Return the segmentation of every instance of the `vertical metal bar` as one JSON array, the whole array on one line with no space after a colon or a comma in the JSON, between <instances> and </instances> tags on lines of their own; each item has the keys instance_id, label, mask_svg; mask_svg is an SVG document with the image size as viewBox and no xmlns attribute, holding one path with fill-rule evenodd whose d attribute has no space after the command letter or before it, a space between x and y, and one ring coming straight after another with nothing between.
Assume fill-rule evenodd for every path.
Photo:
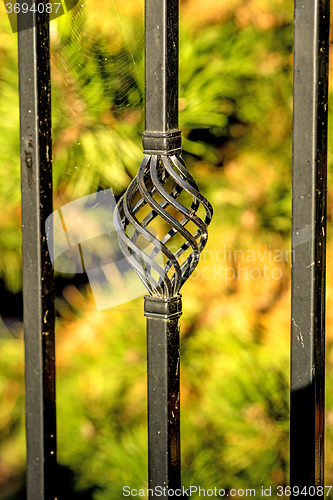
<instances>
[{"instance_id":1,"label":"vertical metal bar","mask_svg":"<svg viewBox=\"0 0 333 500\"><path fill-rule=\"evenodd\" d=\"M181 142L181 135L178 125L179 43L179 0L145 0L145 126L146 130L143 134L143 148L145 154L173 154L180 152Z\"/></svg>"},{"instance_id":2,"label":"vertical metal bar","mask_svg":"<svg viewBox=\"0 0 333 500\"><path fill-rule=\"evenodd\" d=\"M179 0L145 0L145 110L146 130L166 132L172 129L178 129L178 68L179 24Z\"/></svg>"},{"instance_id":3,"label":"vertical metal bar","mask_svg":"<svg viewBox=\"0 0 333 500\"><path fill-rule=\"evenodd\" d=\"M18 17L19 89L20 101L21 165L23 262L24 333L25 345L26 413L27 465L27 500L53 500L56 468L55 358L54 337L54 280L53 271L48 252L45 231L45 219L52 211L52 170L51 99L49 37L49 24L47 14L29 11L34 0L26 0L29 7L28 13L19 12ZM35 2L36 11L42 1Z\"/></svg>"},{"instance_id":4,"label":"vertical metal bar","mask_svg":"<svg viewBox=\"0 0 333 500\"><path fill-rule=\"evenodd\" d=\"M155 498L157 486L163 488L163 499L168 497L167 489L180 489L180 411L179 388L179 318L181 314L181 297L177 296L170 299L145 296L145 315L147 319L148 384L148 452L149 474L149 488L153 490L148 498Z\"/></svg>"},{"instance_id":5,"label":"vertical metal bar","mask_svg":"<svg viewBox=\"0 0 333 500\"><path fill-rule=\"evenodd\" d=\"M181 158L181 134L178 128L178 64L179 0L146 0L145 46L146 50L145 70L146 78L146 130L143 135L143 147L145 155L138 173L115 209L114 218L120 246L125 257L129 261L152 296L145 297L145 315L147 319L148 383L148 439L149 499L159 495L168 499L170 488L176 496L181 495L180 450L179 343L179 318L181 314L181 298L178 291L195 269L201 252L207 241L207 229L212 217L212 207L200 193L194 180L188 172ZM169 225L169 232L158 240L151 231L150 224L157 216ZM186 242L174 253L170 251L168 243L178 232ZM175 200L182 191L187 191L193 197L190 209ZM139 235L156 246L149 256L138 244ZM153 259L159 254L167 259L163 268ZM196 213L201 203L206 213L205 219L201 220ZM193 235L185 225L192 220L198 229ZM171 193L165 185L168 177L176 184ZM179 258L190 247L192 253L181 263ZM140 219L138 213L143 207L152 209ZM156 192L164 201L158 201L153 197ZM173 214L178 211L179 217Z\"/></svg>"},{"instance_id":6,"label":"vertical metal bar","mask_svg":"<svg viewBox=\"0 0 333 500\"><path fill-rule=\"evenodd\" d=\"M327 117L328 83L329 17L329 0L295 0L294 41L294 108L293 131L293 206L292 229L292 311L291 334L291 368L290 473L291 485L299 486L324 485L324 417L325 357L325 295L327 186L326 188L327 166Z\"/></svg>"}]
</instances>

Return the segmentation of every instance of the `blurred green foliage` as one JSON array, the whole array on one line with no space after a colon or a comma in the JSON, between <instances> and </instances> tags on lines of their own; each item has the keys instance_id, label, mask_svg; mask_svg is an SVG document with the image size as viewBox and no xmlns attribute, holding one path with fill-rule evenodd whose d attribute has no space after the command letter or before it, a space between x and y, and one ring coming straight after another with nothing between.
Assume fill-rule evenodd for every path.
<instances>
[{"instance_id":1,"label":"blurred green foliage","mask_svg":"<svg viewBox=\"0 0 333 500\"><path fill-rule=\"evenodd\" d=\"M197 485L206 488L251 488L288 483L289 299L289 261L285 258L274 264L281 272L281 279L203 279L203 269L214 270L217 263L225 273L229 264L234 270L239 262L250 272L252 264L246 259L215 260L220 249L260 252L271 265L269 250L287 251L290 245L292 93L292 9L286 0L271 2L234 0L229 7L212 0L200 19L201 0L183 1L180 48L180 121L185 161L215 210L206 253L197 275L184 286L184 314L182 322L182 473L184 486ZM123 485L145 489L147 482L145 328L141 299L97 314L89 288L78 290L71 284L57 300L57 371L59 463L72 471L74 481L58 498L121 499ZM87 194L111 187L117 196L122 194L137 171L142 157L140 136L143 129L143 24L141 11L134 10L137 2L115 3L113 11L105 0L98 6L89 1L51 24L53 105L54 208ZM19 145L16 39L5 18L1 18L0 53L0 204L4 208L0 222L0 276L9 291L17 291L21 288ZM0 498L18 499L24 471L23 384L23 344L20 326L15 332L0 322ZM333 479L333 449L327 445L328 483ZM328 396L328 438L332 438L332 398ZM333 364L330 349L327 364Z\"/></svg>"}]
</instances>

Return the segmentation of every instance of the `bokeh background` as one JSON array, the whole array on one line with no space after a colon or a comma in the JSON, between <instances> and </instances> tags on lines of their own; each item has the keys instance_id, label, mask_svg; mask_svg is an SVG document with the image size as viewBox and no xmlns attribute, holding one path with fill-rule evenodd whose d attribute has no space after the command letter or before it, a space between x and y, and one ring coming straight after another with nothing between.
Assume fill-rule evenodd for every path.
<instances>
[{"instance_id":1,"label":"bokeh background","mask_svg":"<svg viewBox=\"0 0 333 500\"><path fill-rule=\"evenodd\" d=\"M288 484L289 436L289 389L291 181L293 9L288 0L181 0L180 59L180 115L185 163L215 210L206 251L197 270L182 290L184 310L181 322L181 393L182 481L184 486L197 485L206 488L256 488ZM120 500L123 486L147 488L146 379L145 323L142 298L98 312L86 276L56 274L56 331L59 499ZM143 1L83 0L73 11L51 22L54 180L54 209L97 190L111 188L118 198L134 177L142 159L141 134L144 128L144 62ZM0 442L0 500L19 500L24 497L25 440L24 432L24 363L22 329L18 79L17 74L17 34L13 34L2 3L0 7ZM332 155L329 151L327 319L327 385L326 484L333 484L333 382L332 365L333 285L331 227L333 210Z\"/></svg>"}]
</instances>

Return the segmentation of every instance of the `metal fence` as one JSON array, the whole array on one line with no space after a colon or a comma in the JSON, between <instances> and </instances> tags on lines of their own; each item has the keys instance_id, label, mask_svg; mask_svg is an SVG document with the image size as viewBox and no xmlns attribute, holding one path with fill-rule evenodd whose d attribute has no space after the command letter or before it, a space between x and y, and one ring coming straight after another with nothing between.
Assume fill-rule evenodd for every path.
<instances>
[{"instance_id":1,"label":"metal fence","mask_svg":"<svg viewBox=\"0 0 333 500\"><path fill-rule=\"evenodd\" d=\"M180 287L194 269L206 240L206 230L211 217L211 207L198 191L194 180L188 173L180 157L180 133L178 126L178 0L146 0L146 131L143 136L145 157L137 177L118 206L115 220L118 224L122 248L150 292L145 301L148 332L148 396L149 486L180 487L179 422L179 318L181 312ZM293 187L292 248L293 252L292 279L291 348L290 483L299 487L324 485L324 436L325 336L325 289L327 132L329 20L329 0L295 0L294 60ZM52 212L52 148L49 19L46 12L34 12L29 9L28 13L18 12L19 89L20 99L22 203L24 323L26 395L27 500L56 500L56 463L55 346L54 276L46 241L45 220ZM166 208L170 205L177 208L184 217L179 221L168 219L171 227L168 239L181 234L186 242L171 256L165 241L153 242L170 260L158 282L152 282L153 262L142 255L137 259L136 234L142 234L149 238L148 223L157 216L166 218ZM152 208L147 220L135 228L134 238L125 234L129 223L136 224L136 212L146 203ZM181 205L176 200L182 189L190 193L194 201L189 209ZM179 268L177 259L188 247L193 249L185 267ZM166 178L172 176L177 185L171 194L163 191ZM201 222L195 214L199 203L206 209L206 220ZM195 222L199 230L192 236L185 227L189 219ZM152 196L156 190L164 194L164 201L157 206ZM134 192L141 192L141 200L132 208L130 200ZM174 272L171 279L169 271L173 265ZM29 6L34 2L26 0Z\"/></svg>"}]
</instances>

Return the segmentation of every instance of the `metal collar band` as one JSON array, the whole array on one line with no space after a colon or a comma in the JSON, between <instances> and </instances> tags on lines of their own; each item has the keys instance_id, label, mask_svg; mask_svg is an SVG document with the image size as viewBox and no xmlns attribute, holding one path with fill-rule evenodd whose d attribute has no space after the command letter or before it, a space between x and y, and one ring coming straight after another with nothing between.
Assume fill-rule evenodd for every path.
<instances>
[{"instance_id":1,"label":"metal collar band","mask_svg":"<svg viewBox=\"0 0 333 500\"><path fill-rule=\"evenodd\" d=\"M142 134L143 142L143 153L149 155L173 155L181 153L181 130L172 130L168 132L160 132L146 131Z\"/></svg>"},{"instance_id":2,"label":"metal collar band","mask_svg":"<svg viewBox=\"0 0 333 500\"><path fill-rule=\"evenodd\" d=\"M182 306L181 295L169 298L160 298L147 295L145 298L144 308L146 317L156 318L163 319L169 319L173 318L180 317L182 313Z\"/></svg>"}]
</instances>

